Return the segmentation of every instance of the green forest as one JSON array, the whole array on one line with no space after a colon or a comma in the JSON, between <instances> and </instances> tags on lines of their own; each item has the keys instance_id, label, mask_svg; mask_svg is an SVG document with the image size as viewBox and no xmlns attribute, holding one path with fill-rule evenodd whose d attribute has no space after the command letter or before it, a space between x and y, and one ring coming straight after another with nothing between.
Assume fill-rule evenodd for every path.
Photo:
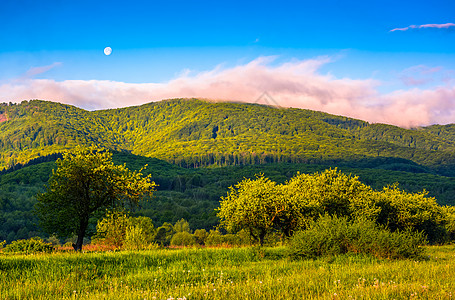
<instances>
[{"instance_id":1,"label":"green forest","mask_svg":"<svg viewBox=\"0 0 455 300\"><path fill-rule=\"evenodd\" d=\"M301 109L282 109L261 105L233 103L216 103L193 99L174 99L133 107L109 110L87 111L75 107L47 101L34 100L0 105L0 240L12 241L37 236L47 237L39 228L34 209L37 193L42 192L61 153L78 145L86 146L95 145L113 150L113 161L135 171L148 164L144 172L158 185L153 197L130 213L134 216L145 216L152 219L155 227L185 219L193 229L213 229L219 222L215 210L230 187L246 178L254 178L256 174L261 174L280 184L299 173L313 173L336 167L344 173L359 176L359 180L377 190L396 183L407 192L420 192L424 189L442 205L455 205L454 151L455 131L452 125L407 129L381 124L370 124L363 121ZM96 225L95 221L90 226L94 234Z\"/></svg>"},{"instance_id":2,"label":"green forest","mask_svg":"<svg viewBox=\"0 0 455 300\"><path fill-rule=\"evenodd\" d=\"M383 124L370 124L363 121L302 109L286 109L254 104L222 102L218 103L192 99L173 99L127 108L93 111L86 111L72 106L40 100L25 101L20 104L0 104L0 169L7 169L78 145L87 146L94 144L101 147L148 157L154 157L184 167L242 165L284 162L293 163L328 163L353 162L369 167L381 164L385 169L434 173L447 176L455 176L455 136L452 125L406 129Z\"/></svg>"}]
</instances>

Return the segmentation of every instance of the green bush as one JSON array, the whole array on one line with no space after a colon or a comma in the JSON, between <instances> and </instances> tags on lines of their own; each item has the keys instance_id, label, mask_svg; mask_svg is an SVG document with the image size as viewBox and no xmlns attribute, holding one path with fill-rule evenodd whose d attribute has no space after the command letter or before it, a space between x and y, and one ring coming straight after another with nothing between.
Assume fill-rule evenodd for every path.
<instances>
[{"instance_id":1,"label":"green bush","mask_svg":"<svg viewBox=\"0 0 455 300\"><path fill-rule=\"evenodd\" d=\"M182 231L175 234L174 234L170 242L171 246L192 246L196 244L196 240L194 236L188 232L184 231Z\"/></svg>"},{"instance_id":2,"label":"green bush","mask_svg":"<svg viewBox=\"0 0 455 300\"><path fill-rule=\"evenodd\" d=\"M193 235L194 236L196 240L199 245L205 245L205 242L208 236L208 234L206 230L204 229L196 229Z\"/></svg>"},{"instance_id":3,"label":"green bush","mask_svg":"<svg viewBox=\"0 0 455 300\"><path fill-rule=\"evenodd\" d=\"M211 230L205 241L205 246L239 246L250 245L251 236L244 230L242 230L235 234L227 234L223 235L217 230Z\"/></svg>"},{"instance_id":4,"label":"green bush","mask_svg":"<svg viewBox=\"0 0 455 300\"><path fill-rule=\"evenodd\" d=\"M92 239L92 244L100 244L111 245L117 248L124 248L129 250L140 249L147 249L153 242L156 234L156 230L151 219L147 217L139 216L141 217L134 217L128 216L128 214L122 211L114 211L110 212L107 212L106 216L97 223L97 233Z\"/></svg>"},{"instance_id":5,"label":"green bush","mask_svg":"<svg viewBox=\"0 0 455 300\"><path fill-rule=\"evenodd\" d=\"M370 254L379 258L390 258L394 259L407 258L421 258L425 249L420 246L426 243L425 237L421 232L403 231L399 231L391 232L383 227L376 225L373 221L365 219L358 219L350 222L346 217L329 216L327 215L320 218L316 221L311 222L307 230L298 232L291 240L289 249L291 258L315 258L321 256L329 256L342 254L350 252Z\"/></svg>"},{"instance_id":6,"label":"green bush","mask_svg":"<svg viewBox=\"0 0 455 300\"><path fill-rule=\"evenodd\" d=\"M23 253L27 254L44 252L48 253L54 251L54 247L51 243L47 243L38 237L33 238L14 241L6 246L3 250L3 252L8 253Z\"/></svg>"},{"instance_id":7,"label":"green bush","mask_svg":"<svg viewBox=\"0 0 455 300\"><path fill-rule=\"evenodd\" d=\"M155 238L155 242L162 246L169 246L172 238L175 233L174 229L172 224L165 222L164 222L162 226L158 227L156 233Z\"/></svg>"}]
</instances>

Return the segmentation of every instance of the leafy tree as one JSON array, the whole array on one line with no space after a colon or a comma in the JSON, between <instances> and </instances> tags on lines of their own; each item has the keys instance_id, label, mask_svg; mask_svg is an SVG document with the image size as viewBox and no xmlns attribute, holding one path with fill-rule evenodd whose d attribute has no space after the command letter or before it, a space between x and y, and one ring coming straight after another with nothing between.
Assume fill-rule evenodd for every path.
<instances>
[{"instance_id":1,"label":"leafy tree","mask_svg":"<svg viewBox=\"0 0 455 300\"><path fill-rule=\"evenodd\" d=\"M315 218L322 214L355 217L359 216L373 218L377 215L380 209L375 206L372 195L373 191L370 187L360 182L357 176L346 175L336 169L327 169L324 172L311 174L298 174L289 180L286 185L289 197L296 208L301 211L302 216L310 220Z\"/></svg>"},{"instance_id":2,"label":"leafy tree","mask_svg":"<svg viewBox=\"0 0 455 300\"><path fill-rule=\"evenodd\" d=\"M156 232L151 219L147 217L139 216L141 217L130 217L129 220L131 225L127 227L125 235L125 239L124 246L125 249L134 250L146 249L152 245L156 234Z\"/></svg>"},{"instance_id":3,"label":"leafy tree","mask_svg":"<svg viewBox=\"0 0 455 300\"><path fill-rule=\"evenodd\" d=\"M450 224L450 217L449 210L438 205L434 197L427 197L427 192L409 193L399 189L397 185L384 187L382 191L375 193L375 201L380 209L377 219L378 224L386 225L392 230L405 230L409 229L417 231L423 231L427 236L430 242L441 241L445 239L448 232L450 233L450 227L444 226Z\"/></svg>"},{"instance_id":4,"label":"leafy tree","mask_svg":"<svg viewBox=\"0 0 455 300\"><path fill-rule=\"evenodd\" d=\"M142 249L153 243L156 232L151 219L143 216L135 217L128 216L128 212L118 211L108 211L103 219L99 220L96 227L97 231L96 235L92 238L92 243L98 243L107 245L111 245L118 249L122 248L135 249Z\"/></svg>"},{"instance_id":5,"label":"leafy tree","mask_svg":"<svg viewBox=\"0 0 455 300\"><path fill-rule=\"evenodd\" d=\"M199 245L204 245L206 240L208 236L208 234L206 230L204 229L196 229L193 235L194 236L196 240Z\"/></svg>"},{"instance_id":6,"label":"leafy tree","mask_svg":"<svg viewBox=\"0 0 455 300\"><path fill-rule=\"evenodd\" d=\"M108 211L102 219L98 221L96 228L97 231L95 235L92 240L93 243L100 243L113 246L117 248L121 248L124 242L127 228L130 225L129 218L125 212L121 211L117 211Z\"/></svg>"},{"instance_id":7,"label":"leafy tree","mask_svg":"<svg viewBox=\"0 0 455 300\"><path fill-rule=\"evenodd\" d=\"M156 184L150 180L150 176L143 177L141 171L133 172L127 169L125 165L114 165L112 161L112 153L93 146L89 148L77 147L74 151L63 153L63 159L56 160L57 168L53 173L49 181L46 191L37 195L38 202L36 207L42 228L50 233L56 233L62 236L69 236L75 233L77 237L77 241L73 248L80 252L89 223L89 219L97 213L108 208L137 204L140 199L146 194L151 194Z\"/></svg>"},{"instance_id":8,"label":"leafy tree","mask_svg":"<svg viewBox=\"0 0 455 300\"><path fill-rule=\"evenodd\" d=\"M221 220L221 226L225 227L228 231L237 231L241 229L246 229L254 239L262 245L267 234L273 231L276 227L279 216L284 214L288 208L284 195L280 186L262 175L259 175L256 180L246 179L230 188L227 196L221 198L220 207L218 210L218 215Z\"/></svg>"},{"instance_id":9,"label":"leafy tree","mask_svg":"<svg viewBox=\"0 0 455 300\"><path fill-rule=\"evenodd\" d=\"M167 246L169 245L173 235L175 234L175 232L172 224L165 222L164 222L162 226L158 227L156 232L155 241L161 245L162 246Z\"/></svg>"},{"instance_id":10,"label":"leafy tree","mask_svg":"<svg viewBox=\"0 0 455 300\"><path fill-rule=\"evenodd\" d=\"M181 231L174 234L170 242L170 245L175 246L192 246L196 244L196 239L193 235L186 231Z\"/></svg>"},{"instance_id":11,"label":"leafy tree","mask_svg":"<svg viewBox=\"0 0 455 300\"><path fill-rule=\"evenodd\" d=\"M185 219L181 219L175 223L173 227L173 228L176 233L181 232L186 232L191 233L190 226L189 228L189 224Z\"/></svg>"}]
</instances>

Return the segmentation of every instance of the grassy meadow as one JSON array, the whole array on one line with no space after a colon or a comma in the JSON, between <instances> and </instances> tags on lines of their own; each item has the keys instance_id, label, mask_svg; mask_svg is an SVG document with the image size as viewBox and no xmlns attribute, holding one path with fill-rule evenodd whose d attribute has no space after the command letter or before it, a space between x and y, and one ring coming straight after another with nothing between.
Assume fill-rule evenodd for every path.
<instances>
[{"instance_id":1,"label":"grassy meadow","mask_svg":"<svg viewBox=\"0 0 455 300\"><path fill-rule=\"evenodd\" d=\"M311 260L289 260L285 247L263 248L248 247L242 248L204 248L162 249L142 251L98 252L77 253L69 252L28 255L0 254L0 299L352 299L452 299L455 295L455 245L426 247L428 259L419 261L377 259L369 256L347 255Z\"/></svg>"}]
</instances>

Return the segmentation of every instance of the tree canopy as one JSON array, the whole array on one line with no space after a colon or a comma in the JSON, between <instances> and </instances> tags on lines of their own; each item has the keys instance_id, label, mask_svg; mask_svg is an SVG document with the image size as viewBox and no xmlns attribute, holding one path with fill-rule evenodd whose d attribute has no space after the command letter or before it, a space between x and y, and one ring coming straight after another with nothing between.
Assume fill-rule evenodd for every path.
<instances>
[{"instance_id":1,"label":"tree canopy","mask_svg":"<svg viewBox=\"0 0 455 300\"><path fill-rule=\"evenodd\" d=\"M336 169L329 169L323 172L311 174L298 174L283 184L278 184L261 175L254 180L246 179L231 187L227 195L221 199L218 215L220 219L220 225L230 232L234 232L244 229L248 230L253 238L262 245L267 234L276 231L290 237L294 232L307 228L308 224L324 215L344 217L354 220L364 218L386 227L393 231L411 230L425 233L430 242L437 242L449 239L453 236L453 207L438 206L435 198L427 196L427 192L409 193L401 190L395 185L384 187L383 190L377 191L359 181L357 177L344 174Z\"/></svg>"},{"instance_id":2,"label":"tree canopy","mask_svg":"<svg viewBox=\"0 0 455 300\"><path fill-rule=\"evenodd\" d=\"M144 177L140 171L131 171L124 165L114 165L111 152L93 146L88 148L76 147L74 151L63 153L63 159L57 159L57 169L53 171L45 193L39 193L37 197L38 201L36 208L42 228L49 233L56 233L61 236L77 235L77 241L74 246L75 250L81 250L83 241L88 227L90 218L106 209L137 204L146 193L151 196L156 184L150 180L150 175Z\"/></svg>"}]
</instances>

